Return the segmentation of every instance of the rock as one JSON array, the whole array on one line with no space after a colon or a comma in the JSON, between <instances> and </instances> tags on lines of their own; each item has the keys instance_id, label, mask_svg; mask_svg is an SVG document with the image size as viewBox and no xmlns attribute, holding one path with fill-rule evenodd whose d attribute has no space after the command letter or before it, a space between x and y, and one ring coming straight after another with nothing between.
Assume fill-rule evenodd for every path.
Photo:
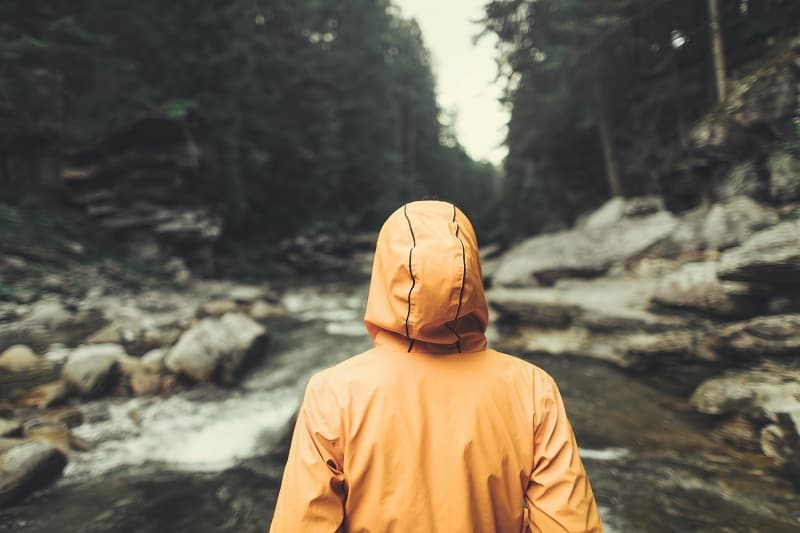
<instances>
[{"instance_id":1,"label":"rock","mask_svg":"<svg viewBox=\"0 0 800 533\"><path fill-rule=\"evenodd\" d=\"M61 370L58 365L46 359L34 356L35 360L30 358L30 353L24 349L15 349L14 354L6 359L7 366L0 364L0 399L13 399L32 388L58 379Z\"/></svg>"},{"instance_id":2,"label":"rock","mask_svg":"<svg viewBox=\"0 0 800 533\"><path fill-rule=\"evenodd\" d=\"M179 327L166 327L162 329L147 329L143 331L138 343L132 346L133 353L145 353L163 347L168 347L174 344L181 335L182 331Z\"/></svg>"},{"instance_id":3,"label":"rock","mask_svg":"<svg viewBox=\"0 0 800 533\"><path fill-rule=\"evenodd\" d=\"M18 397L17 402L20 406L39 409L43 409L61 402L67 397L67 388L66 383L62 380L58 380L53 382L37 386Z\"/></svg>"},{"instance_id":4,"label":"rock","mask_svg":"<svg viewBox=\"0 0 800 533\"><path fill-rule=\"evenodd\" d=\"M82 412L78 408L72 407L62 407L64 408L52 409L38 414L35 418L39 423L48 424L58 424L63 425L68 428L73 428L82 424L84 420Z\"/></svg>"},{"instance_id":5,"label":"rock","mask_svg":"<svg viewBox=\"0 0 800 533\"><path fill-rule=\"evenodd\" d=\"M762 292L743 282L720 281L717 276L717 262L701 262L699 263L687 263L677 272L666 275L658 284L652 294L651 301L658 306L695 310L715 316L741 318L753 316L762 311L766 303Z\"/></svg>"},{"instance_id":6,"label":"rock","mask_svg":"<svg viewBox=\"0 0 800 533\"><path fill-rule=\"evenodd\" d=\"M764 208L748 197L744 196L738 196L712 206L703 224L702 232L706 248L721 250L738 245L759 230L778 224L778 216L773 212Z\"/></svg>"},{"instance_id":7,"label":"rock","mask_svg":"<svg viewBox=\"0 0 800 533\"><path fill-rule=\"evenodd\" d=\"M234 312L238 310L238 305L235 301L228 299L219 299L217 300L213 300L202 305L199 310L198 316L203 317L220 317L228 313Z\"/></svg>"},{"instance_id":8,"label":"rock","mask_svg":"<svg viewBox=\"0 0 800 533\"><path fill-rule=\"evenodd\" d=\"M164 360L167 353L166 349L157 348L148 352L142 356L141 361L144 368L149 371L155 373L161 373L165 368Z\"/></svg>"},{"instance_id":9,"label":"rock","mask_svg":"<svg viewBox=\"0 0 800 533\"><path fill-rule=\"evenodd\" d=\"M647 216L656 213L665 209L664 203L662 198L658 196L639 196L630 198L614 197L605 203L599 208L589 214L580 222L576 225L588 228L603 228L610 227L616 224L626 217L631 218Z\"/></svg>"},{"instance_id":10,"label":"rock","mask_svg":"<svg viewBox=\"0 0 800 533\"><path fill-rule=\"evenodd\" d=\"M249 315L255 320L260 322L269 320L275 318L279 318L287 316L287 311L282 305L269 303L263 300L258 300L251 305L249 311Z\"/></svg>"},{"instance_id":11,"label":"rock","mask_svg":"<svg viewBox=\"0 0 800 533\"><path fill-rule=\"evenodd\" d=\"M600 228L612 226L620 221L625 215L626 202L624 198L620 197L613 197L599 208L588 215L583 224L586 228Z\"/></svg>"},{"instance_id":12,"label":"rock","mask_svg":"<svg viewBox=\"0 0 800 533\"><path fill-rule=\"evenodd\" d=\"M9 324L0 324L0 351L16 344L23 344L27 345L37 352L42 353L50 344L57 343L74 344L82 339L89 333L100 328L105 322L100 312L95 309L88 309L72 312L66 309L58 300L49 299L36 302L30 308L30 312L20 320Z\"/></svg>"},{"instance_id":13,"label":"rock","mask_svg":"<svg viewBox=\"0 0 800 533\"><path fill-rule=\"evenodd\" d=\"M0 368L13 372L23 372L36 367L40 363L40 358L28 347L24 345L14 345L4 351L0 356Z\"/></svg>"},{"instance_id":14,"label":"rock","mask_svg":"<svg viewBox=\"0 0 800 533\"><path fill-rule=\"evenodd\" d=\"M236 313L224 315L221 319L206 318L184 333L168 354L165 360L166 365L171 371L186 375L198 382L207 382L213 380L226 385L233 384L239 372L251 358L261 355L264 350L267 337L266 330L247 316Z\"/></svg>"},{"instance_id":15,"label":"rock","mask_svg":"<svg viewBox=\"0 0 800 533\"><path fill-rule=\"evenodd\" d=\"M0 437L5 437L14 436L22 430L22 425L20 421L15 419L4 419L0 418Z\"/></svg>"},{"instance_id":16,"label":"rock","mask_svg":"<svg viewBox=\"0 0 800 533\"><path fill-rule=\"evenodd\" d=\"M0 459L4 453L27 442L25 439L19 438L6 438L0 437Z\"/></svg>"},{"instance_id":17,"label":"rock","mask_svg":"<svg viewBox=\"0 0 800 533\"><path fill-rule=\"evenodd\" d=\"M126 356L124 349L119 344L98 344L82 346L73 351L64 367L62 375L69 389L76 391L80 396L88 398L100 395L113 386L118 376L120 360Z\"/></svg>"},{"instance_id":18,"label":"rock","mask_svg":"<svg viewBox=\"0 0 800 533\"><path fill-rule=\"evenodd\" d=\"M665 207L663 197L656 195L650 195L648 196L637 196L626 199L624 211L624 215L627 217L641 217L657 213L657 212L664 211Z\"/></svg>"},{"instance_id":19,"label":"rock","mask_svg":"<svg viewBox=\"0 0 800 533\"><path fill-rule=\"evenodd\" d=\"M797 67L794 60L785 60L778 62L773 62L738 80L732 81L728 96L724 104L722 111L739 125L749 127L790 118L797 113L798 91Z\"/></svg>"},{"instance_id":20,"label":"rock","mask_svg":"<svg viewBox=\"0 0 800 533\"><path fill-rule=\"evenodd\" d=\"M109 343L120 344L123 340L116 324L110 324L95 332L85 340L86 344L107 344Z\"/></svg>"},{"instance_id":21,"label":"rock","mask_svg":"<svg viewBox=\"0 0 800 533\"><path fill-rule=\"evenodd\" d=\"M65 455L55 447L42 442L26 442L7 451L0 458L0 507L20 502L32 493L51 484L60 477L67 462Z\"/></svg>"},{"instance_id":22,"label":"rock","mask_svg":"<svg viewBox=\"0 0 800 533\"><path fill-rule=\"evenodd\" d=\"M142 367L132 372L129 378L129 385L132 393L136 396L141 396L154 395L161 392L161 374L150 371Z\"/></svg>"},{"instance_id":23,"label":"rock","mask_svg":"<svg viewBox=\"0 0 800 533\"><path fill-rule=\"evenodd\" d=\"M543 327L564 328L574 325L583 326L602 332L622 331L629 332L645 331L656 332L680 327L683 323L679 318L662 316L649 312L646 308L649 295L657 283L656 279L623 278L619 279L600 279L588 281L574 280L562 280L551 288L506 289L500 288L487 291L487 298L490 304L499 314L500 320L521 322L525 324Z\"/></svg>"},{"instance_id":24,"label":"rock","mask_svg":"<svg viewBox=\"0 0 800 533\"><path fill-rule=\"evenodd\" d=\"M191 272L186 265L185 261L179 257L173 257L164 265L164 270L171 275L175 283L181 286L186 286L191 280Z\"/></svg>"},{"instance_id":25,"label":"rock","mask_svg":"<svg viewBox=\"0 0 800 533\"><path fill-rule=\"evenodd\" d=\"M149 329L145 329L140 321L135 319L125 319L116 321L95 332L85 340L85 344L121 344L128 353L137 355L142 354L149 350L160 346L169 339L160 331Z\"/></svg>"},{"instance_id":26,"label":"rock","mask_svg":"<svg viewBox=\"0 0 800 533\"><path fill-rule=\"evenodd\" d=\"M486 293L491 306L500 316L501 327L505 328L503 347L512 351L555 355L588 357L605 361L636 372L665 375L664 384L670 391L683 392L709 376L711 365L696 352L696 348L708 326L701 320L689 321L680 316L659 315L646 310L646 303L658 279L621 278L588 281L562 280L554 288L492 289Z\"/></svg>"},{"instance_id":27,"label":"rock","mask_svg":"<svg viewBox=\"0 0 800 533\"><path fill-rule=\"evenodd\" d=\"M708 212L706 207L701 206L682 214L678 223L671 234L658 246L659 250L655 254L664 257L670 257L689 252L694 252L702 249L705 245L703 234L703 228Z\"/></svg>"},{"instance_id":28,"label":"rock","mask_svg":"<svg viewBox=\"0 0 800 533\"><path fill-rule=\"evenodd\" d=\"M747 416L740 414L725 419L721 422L711 431L710 436L714 441L728 444L740 449L758 453L761 453L760 438L761 428L759 424Z\"/></svg>"},{"instance_id":29,"label":"rock","mask_svg":"<svg viewBox=\"0 0 800 533\"><path fill-rule=\"evenodd\" d=\"M783 283L796 284L800 283L800 221L787 221L754 234L739 247L726 251L721 258L718 274L721 279L737 281L760 282L768 284L778 284Z\"/></svg>"},{"instance_id":30,"label":"rock","mask_svg":"<svg viewBox=\"0 0 800 533\"><path fill-rule=\"evenodd\" d=\"M63 281L62 277L56 274L50 274L43 277L41 283L41 287L45 290L49 292L60 292L63 285Z\"/></svg>"},{"instance_id":31,"label":"rock","mask_svg":"<svg viewBox=\"0 0 800 533\"><path fill-rule=\"evenodd\" d=\"M782 151L775 151L767 158L767 166L769 173L769 186L770 196L774 201L782 203L787 203L795 201L800 201L800 162L792 154Z\"/></svg>"},{"instance_id":32,"label":"rock","mask_svg":"<svg viewBox=\"0 0 800 533\"><path fill-rule=\"evenodd\" d=\"M734 164L727 174L721 179L715 182L713 186L713 193L716 200L725 200L741 195L753 198L760 198L764 196L765 188L765 184L760 175L758 167L753 161L744 161Z\"/></svg>"},{"instance_id":33,"label":"rock","mask_svg":"<svg viewBox=\"0 0 800 533\"><path fill-rule=\"evenodd\" d=\"M764 454L774 460L777 466L785 471L797 486L800 476L800 440L798 420L800 411L800 406L795 406L793 415L785 413L779 413L775 422L764 427L761 432L760 439L761 448Z\"/></svg>"},{"instance_id":34,"label":"rock","mask_svg":"<svg viewBox=\"0 0 800 533\"><path fill-rule=\"evenodd\" d=\"M28 269L28 263L22 258L15 256L4 255L4 257L0 258L0 274L12 277L20 274L24 274Z\"/></svg>"},{"instance_id":35,"label":"rock","mask_svg":"<svg viewBox=\"0 0 800 533\"><path fill-rule=\"evenodd\" d=\"M227 293L228 298L238 303L246 304L250 304L256 301L264 299L268 297L268 291L264 288L260 286L246 285L238 285L231 287Z\"/></svg>"},{"instance_id":36,"label":"rock","mask_svg":"<svg viewBox=\"0 0 800 533\"><path fill-rule=\"evenodd\" d=\"M72 324L73 320L73 314L64 307L59 300L41 300L32 305L31 311L25 319L26 324L33 326L41 326L51 329L58 329Z\"/></svg>"},{"instance_id":37,"label":"rock","mask_svg":"<svg viewBox=\"0 0 800 533\"><path fill-rule=\"evenodd\" d=\"M744 417L752 424L753 441L745 443L745 448L757 447L766 455L774 459L779 467L795 472L800 472L797 468L800 464L800 438L797 433L800 426L800 367L795 363L785 363L768 360L757 367L746 370L728 371L722 376L710 379L701 385L692 396L691 403L699 412L721 416ZM738 433L740 437L747 437L747 431Z\"/></svg>"},{"instance_id":38,"label":"rock","mask_svg":"<svg viewBox=\"0 0 800 533\"><path fill-rule=\"evenodd\" d=\"M677 220L671 214L662 211L655 214L637 218L625 218L609 227L593 228L583 227L530 238L515 246L504 255L493 279L494 286L516 287L529 286L537 282L548 286L559 278L597 276L607 271L612 264L639 256L651 247L669 236L677 224Z\"/></svg>"},{"instance_id":39,"label":"rock","mask_svg":"<svg viewBox=\"0 0 800 533\"><path fill-rule=\"evenodd\" d=\"M70 431L65 425L54 422L49 423L38 420L33 420L25 424L25 437L31 441L43 442L56 448L68 457L71 448L70 443Z\"/></svg>"},{"instance_id":40,"label":"rock","mask_svg":"<svg viewBox=\"0 0 800 533\"><path fill-rule=\"evenodd\" d=\"M742 323L732 325L720 330L706 340L706 345L709 350L722 356L734 356L740 358L752 359L762 356L800 356L800 314L789 314L760 317L752 319Z\"/></svg>"}]
</instances>

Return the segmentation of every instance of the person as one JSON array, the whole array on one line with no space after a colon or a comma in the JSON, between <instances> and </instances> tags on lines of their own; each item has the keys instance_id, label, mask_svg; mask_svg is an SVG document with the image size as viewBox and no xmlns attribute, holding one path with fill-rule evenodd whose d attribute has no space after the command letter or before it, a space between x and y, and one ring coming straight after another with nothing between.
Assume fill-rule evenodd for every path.
<instances>
[{"instance_id":1,"label":"person","mask_svg":"<svg viewBox=\"0 0 800 533\"><path fill-rule=\"evenodd\" d=\"M458 208L445 202L421 201L405 205L388 218L378 236L365 317L366 326L375 347L311 377L298 416L270 531L290 533L333 532L599 532L603 530L594 498L556 382L544 371L524 360L488 349L485 334L488 318L478 246L472 224Z\"/></svg>"}]
</instances>

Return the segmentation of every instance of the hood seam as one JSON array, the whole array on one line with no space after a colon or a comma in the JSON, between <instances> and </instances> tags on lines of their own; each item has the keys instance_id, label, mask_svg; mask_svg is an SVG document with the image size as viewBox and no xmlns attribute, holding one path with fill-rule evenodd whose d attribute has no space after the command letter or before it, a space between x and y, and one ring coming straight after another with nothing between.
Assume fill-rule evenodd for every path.
<instances>
[{"instance_id":1,"label":"hood seam","mask_svg":"<svg viewBox=\"0 0 800 533\"><path fill-rule=\"evenodd\" d=\"M462 250L462 278L459 293L459 299L454 320L454 322L458 320L463 300L463 294L466 277L466 263L465 248L463 242L459 236L460 227L458 223L455 222L456 218L456 207L453 203L453 221L456 225L455 238L458 240ZM460 334L452 327L445 322L445 326L456 336L457 340L456 342L459 354L462 351Z\"/></svg>"},{"instance_id":2,"label":"hood seam","mask_svg":"<svg viewBox=\"0 0 800 533\"><path fill-rule=\"evenodd\" d=\"M411 339L409 331L409 322L411 310L411 296L416 284L416 280L413 273L412 264L412 255L416 245L416 239L410 219L407 212L407 204L405 204L403 208L403 212L407 222L412 239L412 246L409 251L408 263L409 273L412 279L412 283L408 293L408 306L405 324L406 337L410 339L410 343L408 348L408 352L411 352L414 344L414 339Z\"/></svg>"}]
</instances>

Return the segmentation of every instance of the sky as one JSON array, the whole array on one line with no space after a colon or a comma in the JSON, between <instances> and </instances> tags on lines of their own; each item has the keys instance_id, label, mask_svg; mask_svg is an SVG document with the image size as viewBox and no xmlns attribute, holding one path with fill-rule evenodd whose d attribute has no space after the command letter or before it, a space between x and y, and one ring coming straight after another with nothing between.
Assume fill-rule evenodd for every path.
<instances>
[{"instance_id":1,"label":"sky","mask_svg":"<svg viewBox=\"0 0 800 533\"><path fill-rule=\"evenodd\" d=\"M456 130L458 138L470 156L478 160L485 159L497 164L501 163L507 151L502 145L505 137L508 114L498 101L502 91L502 82L494 82L497 72L495 57L494 40L488 34L474 47L472 43L473 39L481 30L481 26L475 22L483 17L483 6L489 0L394 0L406 18L415 18L422 29L424 41L432 56L440 105L444 111L455 111L457 117Z\"/></svg>"}]
</instances>

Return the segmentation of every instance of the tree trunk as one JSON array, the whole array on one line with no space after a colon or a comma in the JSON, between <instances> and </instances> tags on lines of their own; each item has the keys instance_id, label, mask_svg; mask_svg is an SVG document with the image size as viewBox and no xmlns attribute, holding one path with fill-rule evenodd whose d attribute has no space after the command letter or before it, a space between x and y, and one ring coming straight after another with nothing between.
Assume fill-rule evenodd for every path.
<instances>
[{"instance_id":1,"label":"tree trunk","mask_svg":"<svg viewBox=\"0 0 800 533\"><path fill-rule=\"evenodd\" d=\"M621 180L619 173L610 129L607 116L605 110L601 105L598 120L598 125L599 133L602 145L606 176L611 195L615 197L623 196L623 190Z\"/></svg>"},{"instance_id":2,"label":"tree trunk","mask_svg":"<svg viewBox=\"0 0 800 533\"><path fill-rule=\"evenodd\" d=\"M713 66L716 82L718 102L724 101L727 95L726 70L720 19L719 6L719 0L708 0L709 20L711 33Z\"/></svg>"}]
</instances>

